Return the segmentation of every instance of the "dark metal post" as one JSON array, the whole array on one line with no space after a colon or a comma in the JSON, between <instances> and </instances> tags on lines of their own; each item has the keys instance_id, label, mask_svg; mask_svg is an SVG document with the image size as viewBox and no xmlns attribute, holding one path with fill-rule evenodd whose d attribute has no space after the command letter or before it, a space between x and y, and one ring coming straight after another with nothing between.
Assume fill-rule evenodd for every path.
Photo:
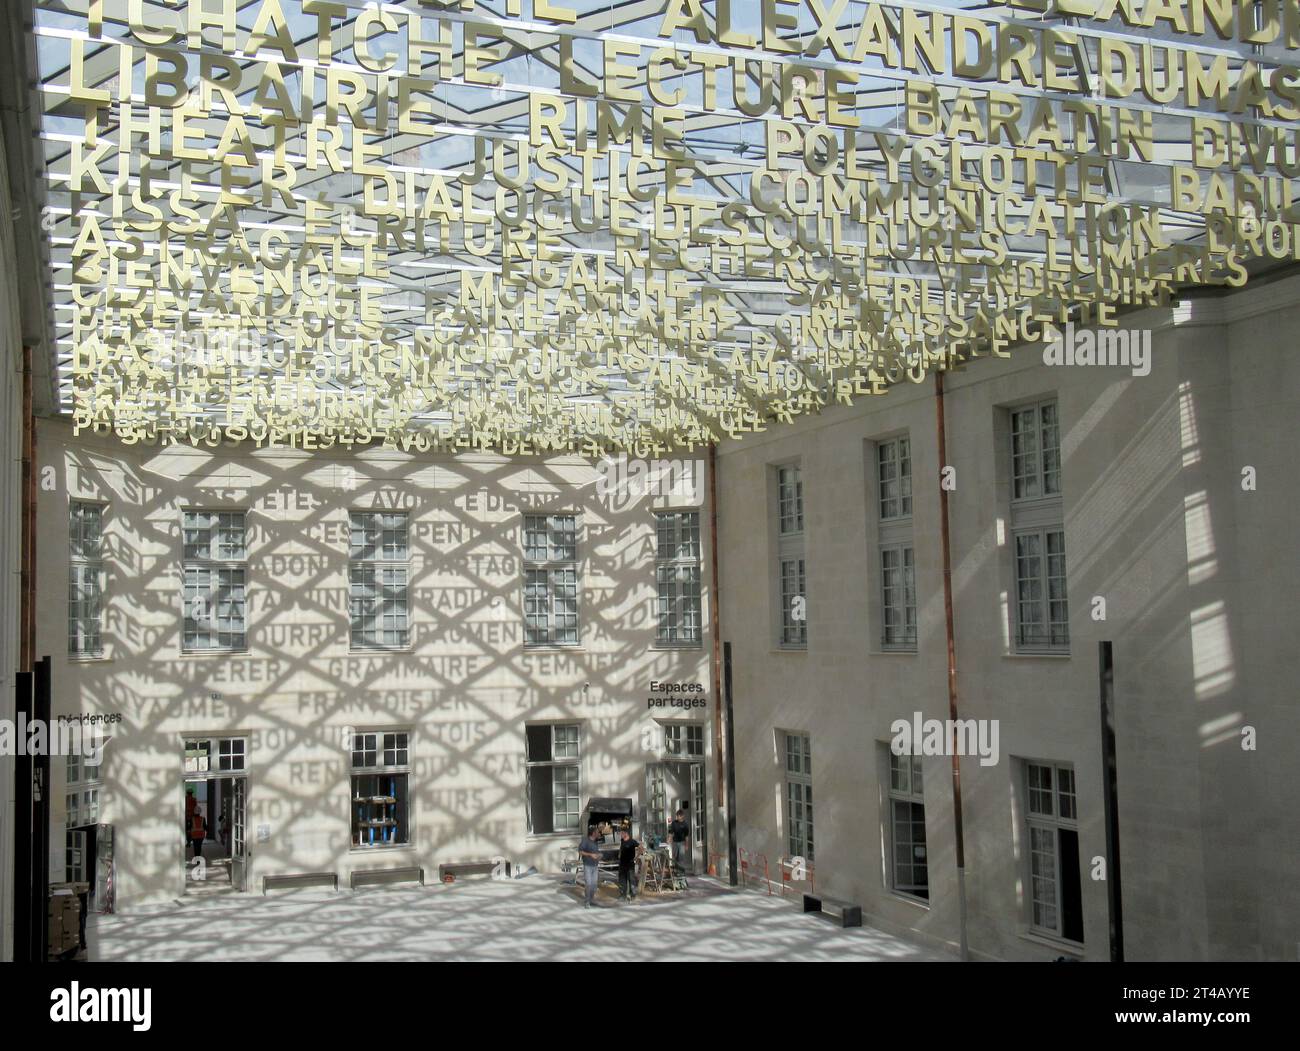
<instances>
[{"instance_id":1,"label":"dark metal post","mask_svg":"<svg viewBox=\"0 0 1300 1051\"><path fill-rule=\"evenodd\" d=\"M1105 807L1106 875L1108 896L1110 956L1112 962L1124 961L1121 879L1114 695L1113 647L1111 641L1102 641L1098 643L1104 803Z\"/></svg>"},{"instance_id":2,"label":"dark metal post","mask_svg":"<svg viewBox=\"0 0 1300 1051\"><path fill-rule=\"evenodd\" d=\"M14 677L14 695L13 716L18 735L13 761L13 963L31 963L31 758L26 749L27 727L31 722L31 671L20 671Z\"/></svg>"},{"instance_id":3,"label":"dark metal post","mask_svg":"<svg viewBox=\"0 0 1300 1051\"><path fill-rule=\"evenodd\" d=\"M724 656L724 681L726 716L725 726L726 748L726 796L728 831L728 879L731 886L738 885L738 858L736 800L736 781L734 743L734 725L732 659L730 641L723 644Z\"/></svg>"},{"instance_id":4,"label":"dark metal post","mask_svg":"<svg viewBox=\"0 0 1300 1051\"><path fill-rule=\"evenodd\" d=\"M48 655L35 663L33 699L33 717L45 726L47 746L40 755L31 758L32 778L32 865L32 962L44 962L48 955L49 933L48 911L50 862L50 810L51 756L54 746L51 718L51 659Z\"/></svg>"}]
</instances>

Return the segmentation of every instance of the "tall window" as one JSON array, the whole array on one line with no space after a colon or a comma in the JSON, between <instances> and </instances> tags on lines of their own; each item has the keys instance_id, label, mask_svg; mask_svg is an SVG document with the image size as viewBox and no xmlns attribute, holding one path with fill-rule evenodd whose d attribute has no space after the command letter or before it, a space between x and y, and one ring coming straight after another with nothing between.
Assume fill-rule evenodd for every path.
<instances>
[{"instance_id":1,"label":"tall window","mask_svg":"<svg viewBox=\"0 0 1300 1051\"><path fill-rule=\"evenodd\" d=\"M1069 765L1029 762L1025 764L1026 782L1026 809L1030 878L1031 920L1033 927L1046 933L1081 943L1083 939L1077 800L1073 768Z\"/></svg>"},{"instance_id":2,"label":"tall window","mask_svg":"<svg viewBox=\"0 0 1300 1051\"><path fill-rule=\"evenodd\" d=\"M1069 643L1068 603L1067 599L1064 531L1060 529L1015 533L1016 590L1017 600L1017 641L1021 648L1065 648Z\"/></svg>"},{"instance_id":3,"label":"tall window","mask_svg":"<svg viewBox=\"0 0 1300 1051\"><path fill-rule=\"evenodd\" d=\"M917 641L916 603L913 547L901 544L881 548L882 629L882 645L886 648L915 649Z\"/></svg>"},{"instance_id":4,"label":"tall window","mask_svg":"<svg viewBox=\"0 0 1300 1051\"><path fill-rule=\"evenodd\" d=\"M68 828L96 824L99 820L99 808L102 783L99 763L92 763L89 758L78 754L70 754L67 758L65 795L66 811L65 823Z\"/></svg>"},{"instance_id":5,"label":"tall window","mask_svg":"<svg viewBox=\"0 0 1300 1051\"><path fill-rule=\"evenodd\" d=\"M656 563L657 613L656 641L665 644L697 644L702 641L700 516L698 512L662 512L656 514Z\"/></svg>"},{"instance_id":6,"label":"tall window","mask_svg":"<svg viewBox=\"0 0 1300 1051\"><path fill-rule=\"evenodd\" d=\"M784 733L786 814L788 831L788 849L790 857L801 857L811 863L814 859L814 833L810 737L804 734Z\"/></svg>"},{"instance_id":7,"label":"tall window","mask_svg":"<svg viewBox=\"0 0 1300 1051\"><path fill-rule=\"evenodd\" d=\"M877 442L875 446L877 489L877 537L879 545L879 585L877 593L881 648L888 650L915 651L917 644L917 617L912 520L912 466L909 437L901 436Z\"/></svg>"},{"instance_id":8,"label":"tall window","mask_svg":"<svg viewBox=\"0 0 1300 1051\"><path fill-rule=\"evenodd\" d=\"M1060 495L1061 490L1061 467L1057 405L1054 400L1035 405L1014 409L1011 413L1012 489L1013 500L1031 500Z\"/></svg>"},{"instance_id":9,"label":"tall window","mask_svg":"<svg viewBox=\"0 0 1300 1051\"><path fill-rule=\"evenodd\" d=\"M801 469L799 465L787 465L778 469L778 503L779 531L782 536L802 534L804 526L803 490L801 476Z\"/></svg>"},{"instance_id":10,"label":"tall window","mask_svg":"<svg viewBox=\"0 0 1300 1051\"><path fill-rule=\"evenodd\" d=\"M1011 472L1011 525L1015 581L1015 640L1018 650L1069 650L1069 627L1058 410L1054 400L1010 410Z\"/></svg>"},{"instance_id":11,"label":"tall window","mask_svg":"<svg viewBox=\"0 0 1300 1051\"><path fill-rule=\"evenodd\" d=\"M780 598L780 624L779 641L783 647L802 648L807 646L807 605L806 592L803 489L800 465L787 465L777 468L777 533L778 560L777 573Z\"/></svg>"},{"instance_id":12,"label":"tall window","mask_svg":"<svg viewBox=\"0 0 1300 1051\"><path fill-rule=\"evenodd\" d=\"M100 762L92 762L90 758L74 752L68 755L66 761L65 798L65 878L71 882L86 882L92 869L93 858L89 854L88 838L84 826L98 824L100 817L100 797L103 784Z\"/></svg>"},{"instance_id":13,"label":"tall window","mask_svg":"<svg viewBox=\"0 0 1300 1051\"><path fill-rule=\"evenodd\" d=\"M184 612L182 645L185 652L243 650L246 646L246 519L243 511L223 512L194 510L183 512L183 600Z\"/></svg>"},{"instance_id":14,"label":"tall window","mask_svg":"<svg viewBox=\"0 0 1300 1051\"><path fill-rule=\"evenodd\" d=\"M102 652L102 597L103 593L102 530L103 508L100 504L74 500L70 506L70 539L68 637L69 654L75 656L100 656Z\"/></svg>"},{"instance_id":15,"label":"tall window","mask_svg":"<svg viewBox=\"0 0 1300 1051\"><path fill-rule=\"evenodd\" d=\"M356 733L352 737L351 760L352 846L358 848L366 848L404 845L410 843L409 822L409 735L406 731Z\"/></svg>"},{"instance_id":16,"label":"tall window","mask_svg":"<svg viewBox=\"0 0 1300 1051\"><path fill-rule=\"evenodd\" d=\"M526 733L529 831L534 835L577 831L581 810L580 792L581 788L580 729L578 724L542 724L526 726Z\"/></svg>"},{"instance_id":17,"label":"tall window","mask_svg":"<svg viewBox=\"0 0 1300 1051\"><path fill-rule=\"evenodd\" d=\"M408 515L403 512L373 511L355 511L350 513L350 559L349 563L351 646L357 649L403 649L409 644L408 581L409 577Z\"/></svg>"},{"instance_id":18,"label":"tall window","mask_svg":"<svg viewBox=\"0 0 1300 1051\"><path fill-rule=\"evenodd\" d=\"M525 643L532 645L578 645L580 640L578 603L577 516L570 514L526 515L524 519L524 569Z\"/></svg>"},{"instance_id":19,"label":"tall window","mask_svg":"<svg viewBox=\"0 0 1300 1051\"><path fill-rule=\"evenodd\" d=\"M928 899L928 877L925 814L921 760L920 756L896 755L890 751L888 796L889 810L889 841L892 853L890 869L891 888L901 893Z\"/></svg>"},{"instance_id":20,"label":"tall window","mask_svg":"<svg viewBox=\"0 0 1300 1051\"><path fill-rule=\"evenodd\" d=\"M912 510L912 476L909 438L905 436L877 443L877 465L879 517L882 521L911 516Z\"/></svg>"}]
</instances>

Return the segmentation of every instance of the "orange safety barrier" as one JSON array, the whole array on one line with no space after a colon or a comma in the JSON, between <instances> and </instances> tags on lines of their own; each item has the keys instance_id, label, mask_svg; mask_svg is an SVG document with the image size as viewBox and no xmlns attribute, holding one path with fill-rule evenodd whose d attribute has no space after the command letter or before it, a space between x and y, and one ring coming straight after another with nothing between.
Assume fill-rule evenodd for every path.
<instances>
[{"instance_id":1,"label":"orange safety barrier","mask_svg":"<svg viewBox=\"0 0 1300 1051\"><path fill-rule=\"evenodd\" d=\"M796 877L794 873L793 857L782 856L779 861L779 868L781 880L781 894L785 894L787 883L798 883L807 882L809 891L815 892L815 874L813 865L802 861L802 870L804 874L802 877Z\"/></svg>"},{"instance_id":2,"label":"orange safety barrier","mask_svg":"<svg viewBox=\"0 0 1300 1051\"><path fill-rule=\"evenodd\" d=\"M769 895L772 893L770 875L768 865L768 860L765 854L752 854L743 848L738 848L738 855L740 874L740 884L746 887L751 874L758 878L758 859L761 859L761 875Z\"/></svg>"}]
</instances>

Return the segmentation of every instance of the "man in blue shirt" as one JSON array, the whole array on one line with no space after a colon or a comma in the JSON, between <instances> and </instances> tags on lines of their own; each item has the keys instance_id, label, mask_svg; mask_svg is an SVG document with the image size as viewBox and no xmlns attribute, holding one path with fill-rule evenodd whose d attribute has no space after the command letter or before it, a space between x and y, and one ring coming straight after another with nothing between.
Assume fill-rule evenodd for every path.
<instances>
[{"instance_id":1,"label":"man in blue shirt","mask_svg":"<svg viewBox=\"0 0 1300 1051\"><path fill-rule=\"evenodd\" d=\"M585 896L584 907L590 907L593 903L597 888L598 878L598 868L601 857L600 849L596 839L597 829L595 825L589 825L586 836L580 843L578 850L583 863L585 883Z\"/></svg>"}]
</instances>

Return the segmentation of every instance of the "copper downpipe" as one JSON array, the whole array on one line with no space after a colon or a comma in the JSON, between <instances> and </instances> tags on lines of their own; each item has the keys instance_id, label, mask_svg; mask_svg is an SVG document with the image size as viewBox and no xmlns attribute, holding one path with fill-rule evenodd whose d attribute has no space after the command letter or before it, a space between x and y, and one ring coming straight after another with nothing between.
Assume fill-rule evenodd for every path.
<instances>
[{"instance_id":1,"label":"copper downpipe","mask_svg":"<svg viewBox=\"0 0 1300 1051\"><path fill-rule=\"evenodd\" d=\"M960 768L957 735L957 688L948 493L943 472L947 466L943 371L935 373L935 395L938 454L940 469L940 522L943 568L943 584L947 662L948 708L952 739L949 743L952 785L955 852L957 872L960 952L963 961L969 958L964 870L964 836Z\"/></svg>"},{"instance_id":2,"label":"copper downpipe","mask_svg":"<svg viewBox=\"0 0 1300 1051\"><path fill-rule=\"evenodd\" d=\"M716 469L716 445L710 444L708 448L707 464L709 493L710 547L710 631L712 639L712 692L714 700L715 783L715 804L720 807L724 804L724 768L722 711L720 618L717 513Z\"/></svg>"}]
</instances>

